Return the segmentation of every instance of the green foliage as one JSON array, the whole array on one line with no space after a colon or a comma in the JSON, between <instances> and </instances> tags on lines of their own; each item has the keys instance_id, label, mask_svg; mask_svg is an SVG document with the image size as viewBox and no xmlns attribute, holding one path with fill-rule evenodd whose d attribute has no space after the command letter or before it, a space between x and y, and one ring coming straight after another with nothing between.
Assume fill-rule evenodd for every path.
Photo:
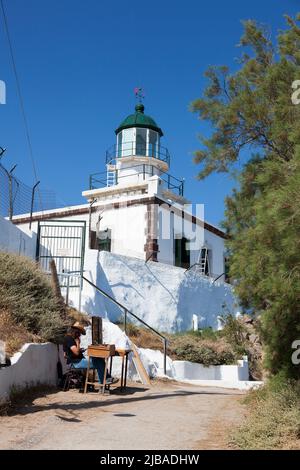
<instances>
[{"instance_id":1,"label":"green foliage","mask_svg":"<svg viewBox=\"0 0 300 470\"><path fill-rule=\"evenodd\" d=\"M51 340L57 340L66 328L65 322L60 315L60 304L56 298L52 290L51 285L47 277L39 268L37 264L24 257L0 251L0 310L7 311L18 325L22 325L25 329L42 339L46 341Z\"/></svg>"},{"instance_id":2,"label":"green foliage","mask_svg":"<svg viewBox=\"0 0 300 470\"><path fill-rule=\"evenodd\" d=\"M300 35L298 26L289 18L290 29L280 34L279 39L279 50L275 50L269 37L268 32L251 20L244 22L244 33L240 44L246 51L242 56L240 61L241 67L236 73L231 74L226 66L216 67L210 67L206 73L209 83L204 93L204 97L194 101L191 106L192 111L198 114L200 119L208 121L212 124L214 131L210 137L199 137L204 148L195 153L195 162L203 165L198 178L203 178L215 171L220 172L228 171L239 158L243 148L255 148L265 156L273 155L286 162L292 157L295 143L299 142L300 132L299 126L293 127L300 116L300 108L291 104L292 82L299 78L300 65L299 60L299 45ZM280 54L277 59L276 52Z\"/></svg>"},{"instance_id":3,"label":"green foliage","mask_svg":"<svg viewBox=\"0 0 300 470\"><path fill-rule=\"evenodd\" d=\"M289 376L299 377L299 368L291 363L292 342L300 337L300 311L299 307L300 291L300 252L299 248L300 212L300 151L297 147L294 157L288 162L270 159L259 163L260 172L256 174L250 192L256 187L256 194L252 198L249 193L249 174L253 172L247 168L241 178L241 191L227 202L227 228L233 227L232 236L228 244L232 254L230 272L232 277L238 279L236 290L245 308L261 312L261 332L265 347L265 365L274 375L284 368ZM246 229L240 222L245 201L248 201L247 213L254 219Z\"/></svg>"},{"instance_id":4,"label":"green foliage","mask_svg":"<svg viewBox=\"0 0 300 470\"><path fill-rule=\"evenodd\" d=\"M170 343L170 348L171 356L178 360L185 360L202 364L206 366L228 364L235 364L238 358L233 349L229 344L221 340L217 341L197 339L190 335L185 335L181 337L177 337L175 341Z\"/></svg>"},{"instance_id":5,"label":"green foliage","mask_svg":"<svg viewBox=\"0 0 300 470\"><path fill-rule=\"evenodd\" d=\"M220 336L220 332L214 330L210 327L205 327L205 328L198 330L191 330L186 332L176 333L177 336L188 335L197 338L201 340L217 340Z\"/></svg>"},{"instance_id":6,"label":"green foliage","mask_svg":"<svg viewBox=\"0 0 300 470\"><path fill-rule=\"evenodd\" d=\"M245 422L232 434L232 443L236 446L242 449L254 449L258 450L277 449L300 449L300 382L284 379L283 376L276 376L260 389L250 392L244 402L248 407L250 412Z\"/></svg>"},{"instance_id":7,"label":"green foliage","mask_svg":"<svg viewBox=\"0 0 300 470\"><path fill-rule=\"evenodd\" d=\"M226 201L226 219L224 226L229 236L228 247L230 258L230 278L236 282L236 292L246 310L261 314L261 333L265 349L265 365L273 375L283 370L288 377L300 377L300 368L291 363L292 342L300 337L300 236L300 107L291 103L292 82L300 78L300 14L295 21L287 17L288 29L279 33L277 49L272 43L268 32L253 21L244 22L245 31L240 44L245 51L241 58L239 70L231 75L226 67L212 68L207 73L209 84L202 99L193 102L192 109L203 119L210 121L214 129L210 137L202 140L206 148L196 153L196 161L204 165L198 177L202 178L214 171L231 171L236 161L245 156L245 150L255 152L244 166L238 176L239 186Z\"/></svg>"},{"instance_id":8,"label":"green foliage","mask_svg":"<svg viewBox=\"0 0 300 470\"><path fill-rule=\"evenodd\" d=\"M231 315L227 315L224 321L224 327L221 333L222 337L226 339L226 340L234 349L239 354L243 355L247 353L247 338L246 340L247 331L245 326L242 322L235 318Z\"/></svg>"}]
</instances>

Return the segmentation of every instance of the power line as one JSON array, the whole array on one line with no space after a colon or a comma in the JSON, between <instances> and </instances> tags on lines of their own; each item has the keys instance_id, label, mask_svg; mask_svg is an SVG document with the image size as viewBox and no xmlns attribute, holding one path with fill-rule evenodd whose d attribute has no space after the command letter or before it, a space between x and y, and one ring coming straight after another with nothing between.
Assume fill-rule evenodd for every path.
<instances>
[{"instance_id":1,"label":"power line","mask_svg":"<svg viewBox=\"0 0 300 470\"><path fill-rule=\"evenodd\" d=\"M4 4L3 0L0 0L1 7L7 39L8 41L9 48L12 65L17 87L17 91L23 120L24 124L25 130L29 151L29 153L32 165L35 180L35 184L38 180L37 171L34 158L32 145L29 130L28 122L26 116L25 110L24 103L21 90L20 82L17 71L16 63L14 58L14 54L11 40L9 30L7 18L5 11ZM41 208L42 208L42 200L39 188L37 188L39 196Z\"/></svg>"}]
</instances>

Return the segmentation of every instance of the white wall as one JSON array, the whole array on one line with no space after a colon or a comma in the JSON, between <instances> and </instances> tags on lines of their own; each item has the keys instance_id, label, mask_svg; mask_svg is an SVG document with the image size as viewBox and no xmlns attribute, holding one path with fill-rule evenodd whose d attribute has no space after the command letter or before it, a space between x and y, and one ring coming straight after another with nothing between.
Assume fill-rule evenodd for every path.
<instances>
[{"instance_id":1,"label":"white wall","mask_svg":"<svg viewBox=\"0 0 300 470\"><path fill-rule=\"evenodd\" d=\"M212 277L216 277L224 273L224 251L225 253L224 239L213 233L193 223L187 219L182 219L181 214L173 213L167 208L160 206L158 216L160 221L158 241L159 246L158 261L169 264L174 265L175 261L175 254L174 237L177 235L184 237L191 241L190 246L190 265L198 262L200 250L204 245L211 250L212 254L211 264L210 268Z\"/></svg>"},{"instance_id":2,"label":"white wall","mask_svg":"<svg viewBox=\"0 0 300 470\"><path fill-rule=\"evenodd\" d=\"M113 297L118 301L153 327L166 332L184 331L192 329L193 315L197 315L200 328L211 326L216 329L218 328L218 316L229 312L236 314L239 308L231 286L222 282L217 282L213 284L212 280L193 271L185 272L184 269L153 262L146 263L142 260L104 252L90 252L85 261L85 274L91 281ZM89 313L106 317L113 321L117 320L123 312L85 283L83 287L82 307Z\"/></svg>"},{"instance_id":3,"label":"white wall","mask_svg":"<svg viewBox=\"0 0 300 470\"><path fill-rule=\"evenodd\" d=\"M146 240L145 230L146 216L146 205L133 205L126 207L121 207L118 209L107 209L103 211L95 212L92 215L92 228L94 231L100 214L101 218L99 226L100 230L111 229L112 239L111 252L128 256L138 257L144 259L145 256L144 247Z\"/></svg>"},{"instance_id":4,"label":"white wall","mask_svg":"<svg viewBox=\"0 0 300 470\"><path fill-rule=\"evenodd\" d=\"M5 251L14 252L18 254L25 255L32 258L35 258L36 242L36 235L34 232L30 232L29 229L26 234L16 226L9 221L0 216L0 250Z\"/></svg>"},{"instance_id":5,"label":"white wall","mask_svg":"<svg viewBox=\"0 0 300 470\"><path fill-rule=\"evenodd\" d=\"M54 344L49 343L37 344L30 344L32 343L24 345L20 352L16 353L11 359L12 366L0 368L0 400L8 400L12 387L21 389L30 386L39 384L56 385L57 383L57 370L56 366L58 357L57 348Z\"/></svg>"},{"instance_id":6,"label":"white wall","mask_svg":"<svg viewBox=\"0 0 300 470\"><path fill-rule=\"evenodd\" d=\"M173 367L173 373L177 380L224 380L233 382L249 380L249 372L248 361L243 360L239 360L236 365L223 365L206 367L201 364L199 364L187 361L173 361L172 365Z\"/></svg>"},{"instance_id":7,"label":"white wall","mask_svg":"<svg viewBox=\"0 0 300 470\"><path fill-rule=\"evenodd\" d=\"M115 199L104 201L108 204L107 209L102 209L94 204L91 219L91 226L92 230L100 230L111 229L112 239L111 249L112 253L143 259L145 259L145 253L144 248L146 241L147 215L147 206L142 204L125 206L128 196L119 199L120 208L109 208L110 202L115 202ZM200 250L204 244L212 251L211 270L212 277L216 277L224 273L224 239L186 219L182 223L182 216L175 212L173 216L170 211L163 206L159 206L158 211L159 228L157 236L159 248L158 261L167 264L174 265L175 260L174 237L177 234L183 236L192 241L190 245L191 251L191 257L190 262L193 264L198 261ZM74 215L64 217L56 217L62 220L77 222L85 220L86 224L86 245L85 254L88 254L89 228L89 213L84 214ZM158 190L160 180L153 178L149 183L149 191ZM32 235L28 228L28 224L19 224L17 227L26 234ZM32 231L37 233L37 222L32 223ZM141 195L137 197L147 197L147 195Z\"/></svg>"}]
</instances>

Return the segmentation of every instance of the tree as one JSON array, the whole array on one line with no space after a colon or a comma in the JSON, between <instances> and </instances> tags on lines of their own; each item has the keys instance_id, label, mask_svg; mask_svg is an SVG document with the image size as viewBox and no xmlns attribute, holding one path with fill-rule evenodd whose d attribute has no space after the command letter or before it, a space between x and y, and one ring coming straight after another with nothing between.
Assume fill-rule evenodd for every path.
<instances>
[{"instance_id":1,"label":"tree","mask_svg":"<svg viewBox=\"0 0 300 470\"><path fill-rule=\"evenodd\" d=\"M267 30L252 21L246 21L241 44L246 50L241 59L239 71L231 75L227 67L213 67L206 72L209 82L203 97L192 104L192 111L199 113L200 118L210 121L214 129L210 138L202 138L203 148L196 153L195 160L202 165L198 178L203 178L213 172L233 171L235 162L243 156L244 150L253 153L238 175L239 186L226 201L226 218L224 225L229 235L228 247L230 254L230 276L237 280L236 292L245 308L261 314L262 335L265 345L266 365L273 374L283 370L290 376L299 376L299 369L291 363L292 342L300 337L300 204L300 106L294 106L291 100L292 83L300 77L300 14L294 21L287 16L288 30L279 33L277 49L272 43Z\"/></svg>"}]
</instances>

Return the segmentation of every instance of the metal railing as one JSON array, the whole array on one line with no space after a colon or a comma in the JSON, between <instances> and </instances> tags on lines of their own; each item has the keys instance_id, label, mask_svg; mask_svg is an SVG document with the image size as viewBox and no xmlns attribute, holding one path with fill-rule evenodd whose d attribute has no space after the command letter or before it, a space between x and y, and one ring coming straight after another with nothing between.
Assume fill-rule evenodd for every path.
<instances>
[{"instance_id":1,"label":"metal railing","mask_svg":"<svg viewBox=\"0 0 300 470\"><path fill-rule=\"evenodd\" d=\"M164 147L159 144L143 143L137 143L135 140L130 142L126 142L119 144L115 144L110 147L106 152L106 163L108 164L117 159L117 158L121 158L133 156L146 157L154 158L164 162L170 165L170 155L168 149Z\"/></svg>"},{"instance_id":2,"label":"metal railing","mask_svg":"<svg viewBox=\"0 0 300 470\"><path fill-rule=\"evenodd\" d=\"M127 315L131 315L133 317L153 332L161 338L163 342L164 356L164 373L166 376L166 369L167 347L167 338L160 333L148 324L143 320L129 310L126 307L116 300L111 296L96 285L84 276L82 274L82 279L86 282L93 287L105 297L107 298L124 311L124 330L126 335L127 327Z\"/></svg>"},{"instance_id":3,"label":"metal railing","mask_svg":"<svg viewBox=\"0 0 300 470\"><path fill-rule=\"evenodd\" d=\"M179 194L177 195L183 196L184 192L184 179L180 179L162 171L154 165L144 164L136 165L129 168L133 171L124 175L120 176L118 168L109 172L114 173L115 177L115 184L125 181L137 175L143 182L146 178L146 176L154 176L154 169L158 170L160 179L165 183L167 188ZM89 189L97 189L107 187L107 171L102 172L94 173L89 176ZM140 171L135 171L133 170L138 168Z\"/></svg>"}]
</instances>

